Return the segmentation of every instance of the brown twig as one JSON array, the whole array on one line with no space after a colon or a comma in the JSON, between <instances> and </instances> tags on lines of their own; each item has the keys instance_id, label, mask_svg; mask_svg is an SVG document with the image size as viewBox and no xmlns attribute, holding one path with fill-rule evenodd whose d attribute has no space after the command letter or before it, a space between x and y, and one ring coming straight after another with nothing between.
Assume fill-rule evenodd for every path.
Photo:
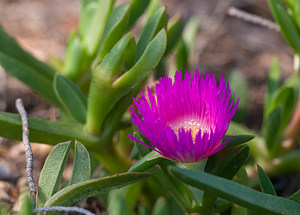
<instances>
[{"instance_id":1,"label":"brown twig","mask_svg":"<svg viewBox=\"0 0 300 215\"><path fill-rule=\"evenodd\" d=\"M257 15L246 12L238 9L234 7L230 7L228 10L228 15L235 17L236 17L245 21L248 22L259 25L263 26L276 31L280 31L280 27L274 22L271 22L273 21L261 17Z\"/></svg>"},{"instance_id":2,"label":"brown twig","mask_svg":"<svg viewBox=\"0 0 300 215\"><path fill-rule=\"evenodd\" d=\"M22 101L19 97L16 101L16 107L21 117L22 123L22 135L23 143L25 148L26 164L26 175L30 192L34 203L35 205L36 197L36 187L34 181L32 172L33 170L33 155L30 144L29 137L29 124L27 114L22 102Z\"/></svg>"}]
</instances>

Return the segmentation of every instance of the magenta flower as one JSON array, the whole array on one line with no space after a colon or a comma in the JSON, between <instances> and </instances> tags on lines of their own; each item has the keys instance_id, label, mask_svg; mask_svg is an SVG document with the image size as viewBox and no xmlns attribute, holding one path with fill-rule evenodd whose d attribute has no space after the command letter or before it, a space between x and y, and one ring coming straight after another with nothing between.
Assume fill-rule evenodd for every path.
<instances>
[{"instance_id":1,"label":"magenta flower","mask_svg":"<svg viewBox=\"0 0 300 215\"><path fill-rule=\"evenodd\" d=\"M196 70L193 74L193 79L191 71L186 73L183 81L181 71L176 73L174 84L170 77L161 78L156 85L156 94L152 93L148 86L148 98L141 92L142 97L137 101L133 99L138 110L140 111L142 118L132 109L132 119L145 137L151 142L150 146L128 134L131 139L148 147L166 157L174 161L187 162L194 162L207 157L220 151L225 145L228 140L222 143L222 140L229 127L230 122L236 111L239 100L234 105L234 99L230 102L231 91L223 76L220 78L218 87L215 76L207 73L205 78Z\"/></svg>"}]
</instances>

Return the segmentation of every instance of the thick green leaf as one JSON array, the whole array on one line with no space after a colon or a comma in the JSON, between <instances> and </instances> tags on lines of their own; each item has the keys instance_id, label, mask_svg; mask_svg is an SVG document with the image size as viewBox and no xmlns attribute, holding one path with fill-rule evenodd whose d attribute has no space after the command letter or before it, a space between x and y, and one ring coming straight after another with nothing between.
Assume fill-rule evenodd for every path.
<instances>
[{"instance_id":1,"label":"thick green leaf","mask_svg":"<svg viewBox=\"0 0 300 215\"><path fill-rule=\"evenodd\" d=\"M115 44L122 36L126 28L128 22L131 6L130 4L123 4L113 9L113 10L107 21L107 23L104 31L103 36L100 42L98 52L97 60L99 63Z\"/></svg>"},{"instance_id":2,"label":"thick green leaf","mask_svg":"<svg viewBox=\"0 0 300 215\"><path fill-rule=\"evenodd\" d=\"M125 68L128 70L134 65L136 56L136 43L134 38L131 38L130 43L129 43L127 48L126 49L124 56L124 60Z\"/></svg>"},{"instance_id":3,"label":"thick green leaf","mask_svg":"<svg viewBox=\"0 0 300 215\"><path fill-rule=\"evenodd\" d=\"M73 33L69 38L66 48L64 61L63 62L63 66L62 73L71 80L77 80L79 75L81 75L81 65L83 57L83 51L81 45L80 37L76 34L78 33Z\"/></svg>"},{"instance_id":4,"label":"thick green leaf","mask_svg":"<svg viewBox=\"0 0 300 215\"><path fill-rule=\"evenodd\" d=\"M114 4L115 0L100 0L98 1L92 2L87 6L86 6L82 12L83 21L82 21L80 26L82 26L80 30L81 35L83 44L83 47L86 49L89 56L94 56L97 50L99 43L104 31L107 20L110 14Z\"/></svg>"},{"instance_id":5,"label":"thick green leaf","mask_svg":"<svg viewBox=\"0 0 300 215\"><path fill-rule=\"evenodd\" d=\"M270 110L274 110L277 106L281 105L282 107L282 119L280 131L281 131L286 128L287 125L290 120L297 102L297 95L295 91L294 87L283 86L285 87L281 87L274 97L274 99L270 108Z\"/></svg>"},{"instance_id":6,"label":"thick green leaf","mask_svg":"<svg viewBox=\"0 0 300 215\"><path fill-rule=\"evenodd\" d=\"M23 199L21 208L19 212L18 211L18 215L35 215L35 213L33 213L33 208L32 201L29 195L23 195L23 196L22 200ZM5 215L6 213L0 209L1 214ZM8 215L8 213L6 214Z\"/></svg>"},{"instance_id":7,"label":"thick green leaf","mask_svg":"<svg viewBox=\"0 0 300 215\"><path fill-rule=\"evenodd\" d=\"M250 155L249 148L247 145L245 145L238 148L234 149L228 153L222 161L218 163L216 167L209 173L211 173L216 175L227 179L231 179L236 175L239 170L244 164L246 162Z\"/></svg>"},{"instance_id":8,"label":"thick green leaf","mask_svg":"<svg viewBox=\"0 0 300 215\"><path fill-rule=\"evenodd\" d=\"M136 60L138 60L142 55L144 51L149 43L161 29L166 27L167 21L168 19L166 14L166 10L164 7L160 7L155 13L147 22L143 29L142 33L137 44L137 53Z\"/></svg>"},{"instance_id":9,"label":"thick green leaf","mask_svg":"<svg viewBox=\"0 0 300 215\"><path fill-rule=\"evenodd\" d=\"M61 143L57 145L52 149L47 158L43 166L40 176L38 186L38 192L37 201L38 207L42 207L50 197L54 195L57 191L67 159L69 152L70 142L65 142L67 143Z\"/></svg>"},{"instance_id":10,"label":"thick green leaf","mask_svg":"<svg viewBox=\"0 0 300 215\"><path fill-rule=\"evenodd\" d=\"M47 79L52 80L55 74L55 71L50 67L46 64L40 61L35 58L30 54L20 47L18 43L4 31L4 30L0 25L0 51L1 55L5 56L25 67L27 67L34 71L34 72L38 73L42 76Z\"/></svg>"},{"instance_id":11,"label":"thick green leaf","mask_svg":"<svg viewBox=\"0 0 300 215\"><path fill-rule=\"evenodd\" d=\"M147 155L143 157L128 170L128 172L142 172L158 164L164 160L166 159L161 155L155 151L151 151L151 152L147 154Z\"/></svg>"},{"instance_id":12,"label":"thick green leaf","mask_svg":"<svg viewBox=\"0 0 300 215\"><path fill-rule=\"evenodd\" d=\"M121 189L114 190L110 192L108 198L108 202L107 215L115 215L119 214L130 215L132 214L131 211L130 211L125 198L126 189L123 188Z\"/></svg>"},{"instance_id":13,"label":"thick green leaf","mask_svg":"<svg viewBox=\"0 0 300 215\"><path fill-rule=\"evenodd\" d=\"M57 74L55 77L53 86L55 90L55 92L61 103L67 112L75 119L79 122L83 124L84 124L86 120L87 104L86 98L84 95L76 85L65 77L63 75Z\"/></svg>"},{"instance_id":14,"label":"thick green leaf","mask_svg":"<svg viewBox=\"0 0 300 215\"><path fill-rule=\"evenodd\" d=\"M120 72L121 67L120 66L121 61L126 51L126 49L129 45L131 41L131 37L132 33L130 32L129 32L120 39L113 47L98 66L93 69L92 73L93 77L99 85L104 82L107 83L112 83L116 78L117 73ZM94 93L92 92L90 91L90 93Z\"/></svg>"},{"instance_id":15,"label":"thick green leaf","mask_svg":"<svg viewBox=\"0 0 300 215\"><path fill-rule=\"evenodd\" d=\"M45 64L39 61L32 56L21 48L13 38L11 38L0 26L0 65L11 75L17 78L23 82L34 90L40 95L48 101L56 106L60 107L60 104L56 96L52 87L52 80L55 74L54 70Z\"/></svg>"},{"instance_id":16,"label":"thick green leaf","mask_svg":"<svg viewBox=\"0 0 300 215\"><path fill-rule=\"evenodd\" d=\"M151 149L139 143L134 142L136 143L135 144L138 150L142 156L144 156L151 152ZM137 139L149 145L149 146L151 145L150 141L139 132L134 132L133 136Z\"/></svg>"},{"instance_id":17,"label":"thick green leaf","mask_svg":"<svg viewBox=\"0 0 300 215\"><path fill-rule=\"evenodd\" d=\"M210 159L211 157L208 158L207 164L208 165L212 166L213 165L209 163L215 163L213 166L216 166L209 172L211 173L218 176L231 180L238 172L240 169L244 164L249 157L250 156L249 147L246 145L240 147L233 150L225 156L225 158L216 162L215 161ZM217 197L216 195L206 191L204 193L203 200L202 205L203 203L203 209L208 212L208 211L212 211ZM207 170L207 166L205 167Z\"/></svg>"},{"instance_id":18,"label":"thick green leaf","mask_svg":"<svg viewBox=\"0 0 300 215\"><path fill-rule=\"evenodd\" d=\"M123 188L111 191L110 192L108 198L108 207L107 211L108 215L128 214L129 215L133 214L139 200L141 190L143 183L140 183L143 181L139 181L139 182L129 185Z\"/></svg>"},{"instance_id":19,"label":"thick green leaf","mask_svg":"<svg viewBox=\"0 0 300 215\"><path fill-rule=\"evenodd\" d=\"M155 177L163 186L175 199L180 206L185 210L187 210L192 207L193 198L193 194L189 187L185 184L179 181L178 181L176 177L175 178L170 175L165 165L161 165L161 168L157 168L155 167L151 170L155 172Z\"/></svg>"},{"instance_id":20,"label":"thick green leaf","mask_svg":"<svg viewBox=\"0 0 300 215\"><path fill-rule=\"evenodd\" d=\"M99 192L103 192L122 187L133 183L150 176L153 173L123 173L107 177L95 179L90 180L71 185L66 187L55 194L46 202L45 206L69 206L77 204L80 200L86 198L97 195Z\"/></svg>"},{"instance_id":21,"label":"thick green leaf","mask_svg":"<svg viewBox=\"0 0 300 215\"><path fill-rule=\"evenodd\" d=\"M102 126L103 122L107 116L112 110L113 108L120 100L123 97L138 86L147 78L150 71L152 69L157 65L163 54L165 50L166 44L166 35L164 30L161 30L154 39L150 42L145 51L137 63L128 71L120 77L111 85L105 81L93 80L101 83L92 83L94 86L93 93L92 90L89 99L87 121L85 128L89 133L96 135L100 135L102 131Z\"/></svg>"},{"instance_id":22,"label":"thick green leaf","mask_svg":"<svg viewBox=\"0 0 300 215\"><path fill-rule=\"evenodd\" d=\"M299 1L295 1L292 13L292 15L294 19L297 24L298 28L300 28L300 3Z\"/></svg>"},{"instance_id":23,"label":"thick green leaf","mask_svg":"<svg viewBox=\"0 0 300 215\"><path fill-rule=\"evenodd\" d=\"M262 189L262 192L273 195L277 196L275 195L277 195L272 183L267 175L264 171L261 166L257 165L257 173L261 189Z\"/></svg>"},{"instance_id":24,"label":"thick green leaf","mask_svg":"<svg viewBox=\"0 0 300 215\"><path fill-rule=\"evenodd\" d=\"M168 200L170 207L171 213L169 214L176 215L181 215L185 214L185 213L181 207L179 205L173 198L169 198Z\"/></svg>"},{"instance_id":25,"label":"thick green leaf","mask_svg":"<svg viewBox=\"0 0 300 215\"><path fill-rule=\"evenodd\" d=\"M185 75L185 70L189 70L189 54L187 48L186 43L181 39L178 44L176 51L176 71L179 71L180 69L182 75L182 79Z\"/></svg>"},{"instance_id":26,"label":"thick green leaf","mask_svg":"<svg viewBox=\"0 0 300 215\"><path fill-rule=\"evenodd\" d=\"M228 141L225 146L225 148L229 148L237 146L241 144L246 143L250 141L256 137L253 135L236 135L232 136L228 135L225 135L224 139L223 137L223 142L227 140L228 140ZM229 141L228 139L229 137Z\"/></svg>"},{"instance_id":27,"label":"thick green leaf","mask_svg":"<svg viewBox=\"0 0 300 215\"><path fill-rule=\"evenodd\" d=\"M83 34L88 30L89 26L88 24L91 23L96 11L100 0L82 0L81 3L81 10L79 28L79 32L81 37L85 35Z\"/></svg>"},{"instance_id":28,"label":"thick green leaf","mask_svg":"<svg viewBox=\"0 0 300 215\"><path fill-rule=\"evenodd\" d=\"M135 211L137 205L139 201L141 194L144 183L144 181L139 181L135 183L130 185L125 188L126 189L125 196L126 202L132 212Z\"/></svg>"},{"instance_id":29,"label":"thick green leaf","mask_svg":"<svg viewBox=\"0 0 300 215\"><path fill-rule=\"evenodd\" d=\"M69 182L69 185L84 181L89 180L91 176L91 163L89 154L84 145L77 141L75 141L74 158L73 165L73 169L71 178Z\"/></svg>"},{"instance_id":30,"label":"thick green leaf","mask_svg":"<svg viewBox=\"0 0 300 215\"><path fill-rule=\"evenodd\" d=\"M162 197L158 199L155 204L153 208L152 215L169 215L171 214L170 207L168 203L164 197Z\"/></svg>"},{"instance_id":31,"label":"thick green leaf","mask_svg":"<svg viewBox=\"0 0 300 215\"><path fill-rule=\"evenodd\" d=\"M262 213L267 214L275 214L280 215L284 214L289 215L297 215L300 210L300 204L284 198L262 193L245 186L223 178L202 172L184 169L182 169L172 166L170 169L171 173L178 179L188 184L212 193L222 198L244 207L255 210Z\"/></svg>"},{"instance_id":32,"label":"thick green leaf","mask_svg":"<svg viewBox=\"0 0 300 215\"><path fill-rule=\"evenodd\" d=\"M142 15L149 4L150 0L129 0L132 5L132 8L130 13L130 17L127 28L131 28L141 15Z\"/></svg>"},{"instance_id":33,"label":"thick green leaf","mask_svg":"<svg viewBox=\"0 0 300 215\"><path fill-rule=\"evenodd\" d=\"M268 79L267 88L267 92L265 97L264 112L264 118L268 117L267 116L267 111L272 107L270 107L274 98L275 94L279 87L280 77L279 63L277 58L273 58L272 63L272 65L269 72Z\"/></svg>"},{"instance_id":34,"label":"thick green leaf","mask_svg":"<svg viewBox=\"0 0 300 215\"><path fill-rule=\"evenodd\" d=\"M62 122L48 121L35 118L29 117L29 137L32 142L44 143L54 145L60 142L76 139L86 144L84 145L89 147L98 145L99 148L99 143L100 139L94 136L89 135L83 131L82 126L73 122ZM22 123L19 115L5 112L0 112L0 136L12 139L18 140L22 140Z\"/></svg>"},{"instance_id":35,"label":"thick green leaf","mask_svg":"<svg viewBox=\"0 0 300 215\"><path fill-rule=\"evenodd\" d=\"M193 52L195 45L196 40L200 26L200 18L196 15L190 18L186 24L183 33L183 39L185 43L187 49L187 53L190 54Z\"/></svg>"},{"instance_id":36,"label":"thick green leaf","mask_svg":"<svg viewBox=\"0 0 300 215\"><path fill-rule=\"evenodd\" d=\"M145 16L146 20L149 20L160 8L164 6L161 0L151 0L146 12L145 11Z\"/></svg>"},{"instance_id":37,"label":"thick green leaf","mask_svg":"<svg viewBox=\"0 0 300 215\"><path fill-rule=\"evenodd\" d=\"M182 34L184 24L183 19L181 16L176 16L176 17L170 20L168 24L167 31L167 45L165 55L167 55L175 46L179 40L181 36L181 32Z\"/></svg>"},{"instance_id":38,"label":"thick green leaf","mask_svg":"<svg viewBox=\"0 0 300 215\"><path fill-rule=\"evenodd\" d=\"M272 14L279 25L280 25L281 31L284 37L288 43L294 50L297 54L300 54L300 39L299 35L300 35L299 29L296 24L295 22L287 12L282 4L280 0L268 0L268 1Z\"/></svg>"},{"instance_id":39,"label":"thick green leaf","mask_svg":"<svg viewBox=\"0 0 300 215\"><path fill-rule=\"evenodd\" d=\"M234 121L239 122L243 122L245 118L247 109L248 107L248 85L245 79L245 78L239 71L235 70L229 74L228 81L231 89L235 94L235 103L239 97L239 102L237 110L233 118Z\"/></svg>"},{"instance_id":40,"label":"thick green leaf","mask_svg":"<svg viewBox=\"0 0 300 215\"><path fill-rule=\"evenodd\" d=\"M289 197L289 199L294 201L298 203L300 203L300 190L298 190L298 191L294 193L294 194Z\"/></svg>"},{"instance_id":41,"label":"thick green leaf","mask_svg":"<svg viewBox=\"0 0 300 215\"><path fill-rule=\"evenodd\" d=\"M9 56L5 55L4 54L0 52L0 64L10 75L14 76L37 92L38 94L51 103L59 107L60 104L54 92L52 85L52 80L51 80L43 75L27 66L21 62L17 61Z\"/></svg>"},{"instance_id":42,"label":"thick green leaf","mask_svg":"<svg viewBox=\"0 0 300 215\"><path fill-rule=\"evenodd\" d=\"M272 151L277 145L279 134L278 134L282 121L282 107L280 106L278 106L271 112L264 123L263 132L265 139L267 148Z\"/></svg>"},{"instance_id":43,"label":"thick green leaf","mask_svg":"<svg viewBox=\"0 0 300 215\"><path fill-rule=\"evenodd\" d=\"M130 42L131 33L128 33L120 39L120 40L111 50L105 57L102 61L92 72L92 81L89 94L88 103L87 121L86 126L87 130L91 133L99 135L102 131L101 132L101 127L107 115L111 110L113 105L115 95L116 91L112 88L111 84L116 78L120 72L121 67L120 66L123 56L126 52L126 48ZM105 106L101 105L105 103Z\"/></svg>"},{"instance_id":44,"label":"thick green leaf","mask_svg":"<svg viewBox=\"0 0 300 215\"><path fill-rule=\"evenodd\" d=\"M159 62L165 51L166 45L166 32L163 28L153 39L147 46L141 57L139 59L137 63L128 71L117 80L114 82L113 86L119 89L126 90L124 89L129 89L135 86L136 86L148 76L150 70L154 68Z\"/></svg>"},{"instance_id":45,"label":"thick green leaf","mask_svg":"<svg viewBox=\"0 0 300 215\"><path fill-rule=\"evenodd\" d=\"M143 204L139 204L138 207L137 212L138 210L137 214L140 215L149 215L147 207Z\"/></svg>"}]
</instances>

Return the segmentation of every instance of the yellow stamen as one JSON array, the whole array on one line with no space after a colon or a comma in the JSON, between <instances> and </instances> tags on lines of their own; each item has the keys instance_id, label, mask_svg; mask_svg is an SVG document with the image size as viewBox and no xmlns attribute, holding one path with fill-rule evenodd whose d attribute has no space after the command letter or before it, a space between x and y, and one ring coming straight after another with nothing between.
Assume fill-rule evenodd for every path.
<instances>
[{"instance_id":1,"label":"yellow stamen","mask_svg":"<svg viewBox=\"0 0 300 215\"><path fill-rule=\"evenodd\" d=\"M200 130L201 134L201 137L203 137L205 131L206 131L201 124L194 120L189 120L191 121L185 121L175 125L170 125L170 126L174 131L178 138L179 138L179 131L182 127L187 133L187 131L191 131L192 139L193 139L193 143L195 143L196 136Z\"/></svg>"}]
</instances>

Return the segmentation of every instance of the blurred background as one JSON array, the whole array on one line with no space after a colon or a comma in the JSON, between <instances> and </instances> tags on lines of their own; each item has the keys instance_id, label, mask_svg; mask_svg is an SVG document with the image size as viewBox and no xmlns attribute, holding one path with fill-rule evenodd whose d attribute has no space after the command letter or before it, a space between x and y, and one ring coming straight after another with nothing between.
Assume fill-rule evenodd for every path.
<instances>
[{"instance_id":1,"label":"blurred background","mask_svg":"<svg viewBox=\"0 0 300 215\"><path fill-rule=\"evenodd\" d=\"M266 81L273 57L278 56L282 81L293 73L293 53L284 40L279 32L262 27L227 15L228 8L233 6L244 11L252 13L268 19L273 20L266 0L212 0L208 1L194 0L162 0L170 16L181 14L186 20L195 14L200 20L200 29L190 61L192 67L197 68L201 71L207 71L218 76L222 74L227 75L232 71L236 71L243 76L249 88L247 109L244 122L246 126L256 131L260 130L262 119L264 96L266 88ZM27 50L42 61L49 61L53 55L63 59L65 44L70 33L77 28L80 8L80 1L70 0L0 0L0 23L8 33L12 36ZM9 204L17 208L16 200L20 191L26 188L24 151L22 143L14 143L10 140L1 140L0 145L0 204ZM55 120L57 114L55 109L51 107L21 82L8 75L0 67L0 111L15 112L15 99L21 97L25 103L25 107L30 115L41 118ZM33 144L35 172L34 174L37 179L43 162L49 151L49 146L37 145ZM126 0L116 0L118 5ZM135 34L138 35L138 27ZM65 176L69 175L66 170ZM140 19L141 24L144 19Z\"/></svg>"}]
</instances>

